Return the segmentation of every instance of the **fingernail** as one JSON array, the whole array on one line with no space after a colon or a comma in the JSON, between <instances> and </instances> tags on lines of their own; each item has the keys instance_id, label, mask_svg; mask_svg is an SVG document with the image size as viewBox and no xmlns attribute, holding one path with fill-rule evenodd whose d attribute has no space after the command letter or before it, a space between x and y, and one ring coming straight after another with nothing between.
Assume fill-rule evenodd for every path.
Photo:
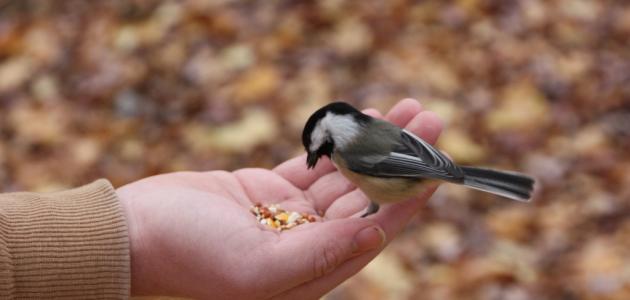
<instances>
[{"instance_id":1,"label":"fingernail","mask_svg":"<svg viewBox=\"0 0 630 300\"><path fill-rule=\"evenodd\" d=\"M360 253L368 251L380 247L384 244L385 240L385 234L383 230L378 226L372 226L365 228L359 232L354 236L353 247L354 253Z\"/></svg>"}]
</instances>

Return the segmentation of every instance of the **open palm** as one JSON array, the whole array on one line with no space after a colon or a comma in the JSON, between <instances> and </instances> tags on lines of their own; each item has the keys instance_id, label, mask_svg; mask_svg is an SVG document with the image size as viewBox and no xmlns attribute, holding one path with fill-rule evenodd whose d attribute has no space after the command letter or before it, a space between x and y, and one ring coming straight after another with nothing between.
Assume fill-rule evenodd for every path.
<instances>
[{"instance_id":1,"label":"open palm","mask_svg":"<svg viewBox=\"0 0 630 300\"><path fill-rule=\"evenodd\" d=\"M283 163L273 170L259 169L243 169L232 172L219 171L205 172L181 172L150 177L124 186L117 191L128 216L132 253L132 290L134 294L165 294L207 299L316 299L358 271L381 251L383 232L388 242L401 230L434 190L430 189L422 195L403 203L384 206L381 212L367 218L356 218L368 204L368 199L338 172L327 159L322 159L314 170L307 170L304 155ZM415 100L402 100L387 114L386 119L413 132L431 143L435 141L441 130L441 122L433 113L421 111L420 105ZM255 203L276 203L284 209L319 215L319 222L301 225L289 231L277 232L259 224L248 210ZM382 117L376 110L366 110L371 116Z\"/></svg>"}]
</instances>

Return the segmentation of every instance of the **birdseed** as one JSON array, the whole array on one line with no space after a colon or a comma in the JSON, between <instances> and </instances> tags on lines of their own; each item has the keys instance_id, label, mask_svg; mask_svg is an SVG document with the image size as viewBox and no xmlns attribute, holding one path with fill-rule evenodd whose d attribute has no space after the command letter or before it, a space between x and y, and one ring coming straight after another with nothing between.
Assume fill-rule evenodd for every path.
<instances>
[{"instance_id":1,"label":"birdseed","mask_svg":"<svg viewBox=\"0 0 630 300\"><path fill-rule=\"evenodd\" d=\"M250 210L257 219L259 223L279 231L288 230L302 224L315 222L316 220L314 216L306 213L301 213L293 211L287 211L281 208L276 204L272 204L268 206L260 203L257 203L250 208Z\"/></svg>"}]
</instances>

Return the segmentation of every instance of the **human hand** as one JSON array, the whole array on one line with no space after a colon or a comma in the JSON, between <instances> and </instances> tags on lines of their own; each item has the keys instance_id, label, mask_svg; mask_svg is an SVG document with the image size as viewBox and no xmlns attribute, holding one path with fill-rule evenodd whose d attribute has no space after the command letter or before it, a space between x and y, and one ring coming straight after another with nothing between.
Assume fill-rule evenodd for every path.
<instances>
[{"instance_id":1,"label":"human hand","mask_svg":"<svg viewBox=\"0 0 630 300\"><path fill-rule=\"evenodd\" d=\"M436 188L430 188L423 194L406 202L383 206L380 212L367 218L357 218L368 204L368 199L342 176L327 159L322 159L313 170L307 170L304 155L285 162L272 170L258 169L243 169L232 172L216 171L199 173L193 172L181 172L150 177L117 189L128 220L131 247L132 295L154 294L181 296L203 299L314 299L318 298L357 272L376 256L422 206ZM441 122L435 114L421 111L420 103L407 99L397 103L385 117L389 121L407 129L431 143L435 142L442 128ZM284 209L321 215L317 223L304 224L287 231L277 232L259 224L248 210L255 203L277 203ZM382 117L376 110L364 111L375 117Z\"/></svg>"}]
</instances>

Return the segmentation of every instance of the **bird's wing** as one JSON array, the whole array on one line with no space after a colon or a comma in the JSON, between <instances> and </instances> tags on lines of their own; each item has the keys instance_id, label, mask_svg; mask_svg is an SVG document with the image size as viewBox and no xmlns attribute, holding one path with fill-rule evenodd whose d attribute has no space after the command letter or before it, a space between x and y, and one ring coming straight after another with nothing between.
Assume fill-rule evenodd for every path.
<instances>
[{"instance_id":1,"label":"bird's wing","mask_svg":"<svg viewBox=\"0 0 630 300\"><path fill-rule=\"evenodd\" d=\"M464 172L446 156L429 144L406 130L401 130L401 142L388 155L382 156L376 161L373 156L362 160L360 164L354 164L353 171L367 175L383 177L424 178L431 178L457 182L463 180Z\"/></svg>"}]
</instances>

